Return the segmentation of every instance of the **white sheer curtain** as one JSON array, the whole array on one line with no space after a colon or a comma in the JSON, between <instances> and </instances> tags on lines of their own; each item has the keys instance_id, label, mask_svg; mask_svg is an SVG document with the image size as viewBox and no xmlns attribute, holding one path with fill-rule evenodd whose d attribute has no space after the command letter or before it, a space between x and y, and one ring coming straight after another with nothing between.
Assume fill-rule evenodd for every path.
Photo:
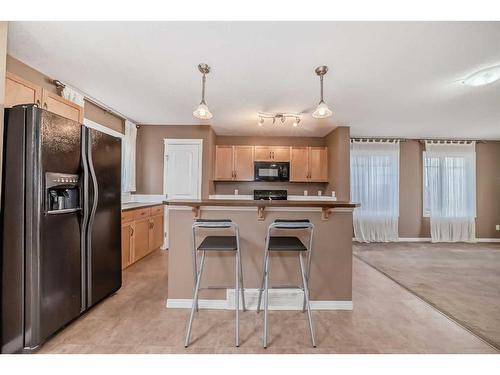
<instances>
[{"instance_id":1,"label":"white sheer curtain","mask_svg":"<svg viewBox=\"0 0 500 375\"><path fill-rule=\"evenodd\" d=\"M438 143L426 142L426 150L424 154L424 215L430 216L431 232L431 241L436 242L475 241L475 233L476 202L475 153L475 142L465 143Z\"/></svg>"},{"instance_id":2,"label":"white sheer curtain","mask_svg":"<svg viewBox=\"0 0 500 375\"><path fill-rule=\"evenodd\" d=\"M122 142L122 193L130 192L134 192L136 189L136 141L137 131L136 124L135 124L127 120L125 122L125 135Z\"/></svg>"},{"instance_id":3,"label":"white sheer curtain","mask_svg":"<svg viewBox=\"0 0 500 375\"><path fill-rule=\"evenodd\" d=\"M65 86L62 91L61 93L62 97L73 102L78 105L82 107L84 106L84 95L72 87L68 86Z\"/></svg>"},{"instance_id":4,"label":"white sheer curtain","mask_svg":"<svg viewBox=\"0 0 500 375\"><path fill-rule=\"evenodd\" d=\"M399 141L363 141L351 140L351 201L360 203L361 207L354 209L353 220L355 239L362 242L381 241L398 241L399 193Z\"/></svg>"}]
</instances>

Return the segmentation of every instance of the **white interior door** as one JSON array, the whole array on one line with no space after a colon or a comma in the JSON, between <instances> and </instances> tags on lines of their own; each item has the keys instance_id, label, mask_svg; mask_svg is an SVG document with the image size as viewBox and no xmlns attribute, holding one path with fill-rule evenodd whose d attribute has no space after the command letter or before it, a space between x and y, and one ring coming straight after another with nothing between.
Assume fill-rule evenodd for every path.
<instances>
[{"instance_id":1,"label":"white interior door","mask_svg":"<svg viewBox=\"0 0 500 375\"><path fill-rule=\"evenodd\" d=\"M200 139L164 139L164 176L163 191L167 199L201 199L202 173L202 149L203 141ZM169 245L169 220L168 209L166 209L164 214L165 238L164 244L162 248L168 249Z\"/></svg>"},{"instance_id":2,"label":"white interior door","mask_svg":"<svg viewBox=\"0 0 500 375\"><path fill-rule=\"evenodd\" d=\"M164 192L167 196L167 199L201 199L202 167L202 139L165 139L165 156L164 163L165 167L164 176Z\"/></svg>"}]
</instances>

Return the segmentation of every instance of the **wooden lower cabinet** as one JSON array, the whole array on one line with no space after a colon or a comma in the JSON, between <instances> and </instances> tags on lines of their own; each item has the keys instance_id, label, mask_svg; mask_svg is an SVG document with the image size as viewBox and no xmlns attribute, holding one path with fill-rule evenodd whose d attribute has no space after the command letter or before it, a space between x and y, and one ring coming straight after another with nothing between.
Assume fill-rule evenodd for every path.
<instances>
[{"instance_id":1,"label":"wooden lower cabinet","mask_svg":"<svg viewBox=\"0 0 500 375\"><path fill-rule=\"evenodd\" d=\"M129 223L122 223L121 231L122 261L122 269L128 267L132 262L133 256L132 252L133 246L134 224L133 222Z\"/></svg>"},{"instance_id":2,"label":"wooden lower cabinet","mask_svg":"<svg viewBox=\"0 0 500 375\"><path fill-rule=\"evenodd\" d=\"M163 215L153 216L150 218L149 237L149 251L152 251L160 247L163 243L164 238L163 233Z\"/></svg>"},{"instance_id":3,"label":"wooden lower cabinet","mask_svg":"<svg viewBox=\"0 0 500 375\"><path fill-rule=\"evenodd\" d=\"M163 212L163 205L124 211L122 213L122 232L121 236L122 242L122 269L123 269L141 259L162 246L164 237Z\"/></svg>"},{"instance_id":4,"label":"wooden lower cabinet","mask_svg":"<svg viewBox=\"0 0 500 375\"><path fill-rule=\"evenodd\" d=\"M150 218L142 219L134 221L135 227L134 242L133 263L140 259L149 254L150 250L149 245L149 236Z\"/></svg>"}]
</instances>

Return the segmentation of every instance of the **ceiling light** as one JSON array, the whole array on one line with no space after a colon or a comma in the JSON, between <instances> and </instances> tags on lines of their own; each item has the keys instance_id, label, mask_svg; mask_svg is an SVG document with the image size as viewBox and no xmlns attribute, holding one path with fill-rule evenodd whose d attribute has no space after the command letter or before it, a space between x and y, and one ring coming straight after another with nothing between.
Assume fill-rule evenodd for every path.
<instances>
[{"instance_id":1,"label":"ceiling light","mask_svg":"<svg viewBox=\"0 0 500 375\"><path fill-rule=\"evenodd\" d=\"M315 69L315 73L320 77L320 101L318 105L312 115L314 118L321 119L331 117L333 113L328 107L326 103L324 102L323 97L323 77L328 71L328 67L326 66L320 66Z\"/></svg>"},{"instance_id":2,"label":"ceiling light","mask_svg":"<svg viewBox=\"0 0 500 375\"><path fill-rule=\"evenodd\" d=\"M208 120L212 118L213 116L205 102L205 92L206 76L210 71L210 67L206 64L202 63L197 66L199 70L202 74L202 99L199 105L193 113L193 116L199 119Z\"/></svg>"},{"instance_id":3,"label":"ceiling light","mask_svg":"<svg viewBox=\"0 0 500 375\"><path fill-rule=\"evenodd\" d=\"M500 79L500 65L487 68L474 73L461 82L464 84L470 86L480 86L488 84L496 81Z\"/></svg>"},{"instance_id":4,"label":"ceiling light","mask_svg":"<svg viewBox=\"0 0 500 375\"><path fill-rule=\"evenodd\" d=\"M295 127L300 123L300 115L297 113L281 113L283 112L273 113L259 112L258 115L259 117L258 126L262 126L264 123L265 119L272 119L273 126L276 122L276 118L280 120L281 124L285 124L287 119L294 119L294 121L292 125Z\"/></svg>"}]
</instances>

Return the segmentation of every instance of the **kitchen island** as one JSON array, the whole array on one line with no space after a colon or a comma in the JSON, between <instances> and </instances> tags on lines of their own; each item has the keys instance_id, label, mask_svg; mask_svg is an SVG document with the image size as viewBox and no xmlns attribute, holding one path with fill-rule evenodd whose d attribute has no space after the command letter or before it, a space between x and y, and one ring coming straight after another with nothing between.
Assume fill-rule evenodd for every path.
<instances>
[{"instance_id":1,"label":"kitchen island","mask_svg":"<svg viewBox=\"0 0 500 375\"><path fill-rule=\"evenodd\" d=\"M220 219L229 218L239 225L246 301L250 308L255 308L257 295L261 280L265 238L269 224L278 218L285 219L310 219L315 228L310 278L311 308L316 309L352 309L352 211L358 204L341 201L300 201L280 200L272 201L250 200L175 200L167 202L169 229L168 296L167 306L174 308L189 308L194 286L192 258L191 225L196 218ZM231 308L234 300L234 254L211 252L207 255L201 286L217 286L223 289L205 289L200 292L200 306L210 308ZM297 254L285 253L270 257L270 286L297 286L301 284ZM270 309L301 309L302 291L284 287L270 291ZM298 230L295 234L306 244L307 236ZM201 232L197 241L198 245L206 233ZM221 235L226 234L221 230L217 234ZM281 231L275 235L284 235ZM286 235L292 234L289 230Z\"/></svg>"}]
</instances>

